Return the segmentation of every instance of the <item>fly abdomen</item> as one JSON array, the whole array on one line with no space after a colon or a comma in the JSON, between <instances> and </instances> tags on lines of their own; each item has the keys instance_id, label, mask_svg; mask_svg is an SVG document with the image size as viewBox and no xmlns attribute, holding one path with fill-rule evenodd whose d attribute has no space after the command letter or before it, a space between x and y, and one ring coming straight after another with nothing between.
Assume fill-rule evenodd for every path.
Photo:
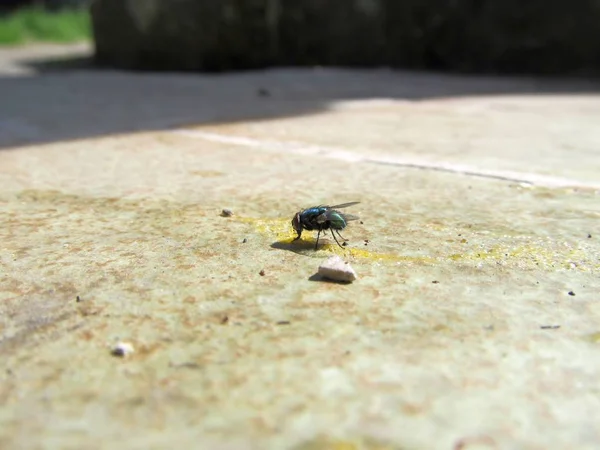
<instances>
[{"instance_id":1,"label":"fly abdomen","mask_svg":"<svg viewBox=\"0 0 600 450\"><path fill-rule=\"evenodd\" d=\"M341 230L345 228L347 226L347 222L342 214L336 211L330 211L328 222L330 223L330 227L337 230Z\"/></svg>"}]
</instances>

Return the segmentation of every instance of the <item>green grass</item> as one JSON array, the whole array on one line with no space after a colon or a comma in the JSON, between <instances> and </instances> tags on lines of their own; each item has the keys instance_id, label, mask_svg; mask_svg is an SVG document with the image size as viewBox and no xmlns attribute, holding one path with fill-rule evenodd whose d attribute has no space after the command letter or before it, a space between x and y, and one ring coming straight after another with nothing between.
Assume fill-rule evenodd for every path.
<instances>
[{"instance_id":1,"label":"green grass","mask_svg":"<svg viewBox=\"0 0 600 450\"><path fill-rule=\"evenodd\" d=\"M20 9L8 15L0 15L0 45L17 45L32 42L55 42L64 43L91 39L91 29L89 13L86 9L74 9L50 12L38 7L29 7Z\"/></svg>"}]
</instances>

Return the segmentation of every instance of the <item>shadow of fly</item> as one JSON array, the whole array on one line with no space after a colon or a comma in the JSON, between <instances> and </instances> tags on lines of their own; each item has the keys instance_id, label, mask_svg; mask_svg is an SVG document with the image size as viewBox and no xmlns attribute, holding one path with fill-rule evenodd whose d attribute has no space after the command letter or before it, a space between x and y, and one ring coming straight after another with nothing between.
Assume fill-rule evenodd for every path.
<instances>
[{"instance_id":1,"label":"shadow of fly","mask_svg":"<svg viewBox=\"0 0 600 450\"><path fill-rule=\"evenodd\" d=\"M351 202L332 206L318 206L305 209L296 213L291 222L294 229L298 234L294 241L299 240L304 229L309 231L318 230L317 240L315 244L315 250L317 250L319 240L321 232L329 229L337 244L343 248L337 238L335 232L340 237L343 242L348 241L339 232L347 226L349 221L358 220L358 216L342 213L336 209L341 209L360 203L358 202Z\"/></svg>"}]
</instances>

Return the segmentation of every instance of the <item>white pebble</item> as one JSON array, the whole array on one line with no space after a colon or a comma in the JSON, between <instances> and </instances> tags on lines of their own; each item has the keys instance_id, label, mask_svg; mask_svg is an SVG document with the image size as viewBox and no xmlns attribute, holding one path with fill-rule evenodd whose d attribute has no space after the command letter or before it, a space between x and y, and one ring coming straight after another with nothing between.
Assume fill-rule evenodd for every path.
<instances>
[{"instance_id":1,"label":"white pebble","mask_svg":"<svg viewBox=\"0 0 600 450\"><path fill-rule=\"evenodd\" d=\"M348 262L344 262L339 256L335 255L330 257L319 266L318 273L323 277L336 281L351 282L357 279L357 274Z\"/></svg>"},{"instance_id":2,"label":"white pebble","mask_svg":"<svg viewBox=\"0 0 600 450\"><path fill-rule=\"evenodd\" d=\"M113 347L111 352L113 356L124 357L128 356L129 355L134 352L134 348L133 348L132 344L131 344L127 342L119 342Z\"/></svg>"}]
</instances>

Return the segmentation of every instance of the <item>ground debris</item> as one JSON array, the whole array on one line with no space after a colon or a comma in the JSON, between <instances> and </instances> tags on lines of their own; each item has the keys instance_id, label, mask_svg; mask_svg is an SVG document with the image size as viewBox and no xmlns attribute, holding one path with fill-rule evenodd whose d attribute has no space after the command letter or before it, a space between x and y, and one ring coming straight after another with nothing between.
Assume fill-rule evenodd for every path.
<instances>
[{"instance_id":1,"label":"ground debris","mask_svg":"<svg viewBox=\"0 0 600 450\"><path fill-rule=\"evenodd\" d=\"M335 255L330 257L319 266L318 270L318 274L325 278L336 281L351 282L357 279L357 274L348 262L343 261L339 256Z\"/></svg>"},{"instance_id":2,"label":"ground debris","mask_svg":"<svg viewBox=\"0 0 600 450\"><path fill-rule=\"evenodd\" d=\"M233 211L230 209L225 208L225 209L222 210L221 215L223 217L230 217L234 215Z\"/></svg>"},{"instance_id":3,"label":"ground debris","mask_svg":"<svg viewBox=\"0 0 600 450\"><path fill-rule=\"evenodd\" d=\"M261 87L259 88L258 88L256 92L258 97L270 97L271 95L271 93L267 88Z\"/></svg>"},{"instance_id":4,"label":"ground debris","mask_svg":"<svg viewBox=\"0 0 600 450\"><path fill-rule=\"evenodd\" d=\"M111 354L114 356L121 357L125 357L133 353L134 352L134 348L132 344L127 342L117 342L119 343L115 344L111 350Z\"/></svg>"}]
</instances>

